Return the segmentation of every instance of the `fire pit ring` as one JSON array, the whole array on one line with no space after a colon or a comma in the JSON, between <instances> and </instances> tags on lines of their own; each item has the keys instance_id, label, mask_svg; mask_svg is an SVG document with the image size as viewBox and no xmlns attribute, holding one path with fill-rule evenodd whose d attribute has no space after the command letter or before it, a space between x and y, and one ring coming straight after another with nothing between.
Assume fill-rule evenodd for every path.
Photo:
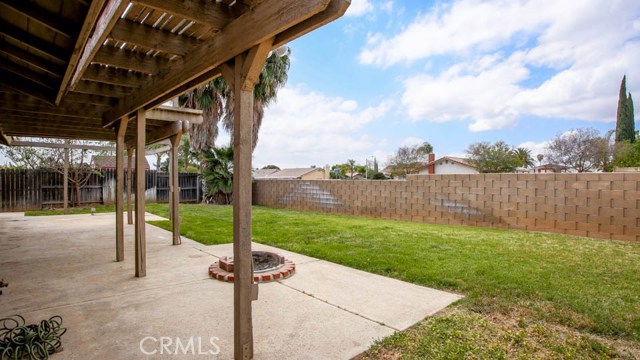
<instances>
[{"instance_id":1,"label":"fire pit ring","mask_svg":"<svg viewBox=\"0 0 640 360\"><path fill-rule=\"evenodd\" d=\"M294 262L279 254L266 251L253 251L252 254L254 266L253 281L261 283L284 279L290 277L295 271L295 266ZM223 257L209 267L209 273L211 277L221 281L234 282L234 263L232 257Z\"/></svg>"}]
</instances>

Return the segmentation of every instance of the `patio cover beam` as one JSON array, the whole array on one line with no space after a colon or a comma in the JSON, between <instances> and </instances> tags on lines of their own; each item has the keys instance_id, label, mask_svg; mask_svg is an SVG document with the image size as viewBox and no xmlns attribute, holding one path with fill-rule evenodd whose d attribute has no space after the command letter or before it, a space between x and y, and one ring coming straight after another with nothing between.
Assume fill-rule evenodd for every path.
<instances>
[{"instance_id":1,"label":"patio cover beam","mask_svg":"<svg viewBox=\"0 0 640 360\"><path fill-rule=\"evenodd\" d=\"M116 141L116 202L116 261L120 262L124 260L124 220L123 216L124 192L124 157L125 135L128 123L128 117L123 117L119 122L115 129Z\"/></svg>"},{"instance_id":2,"label":"patio cover beam","mask_svg":"<svg viewBox=\"0 0 640 360\"><path fill-rule=\"evenodd\" d=\"M145 137L146 137L145 114L145 110L138 110L136 116L136 162L135 171L136 175L135 218L135 277L146 277L146 250L145 221Z\"/></svg>"},{"instance_id":3,"label":"patio cover beam","mask_svg":"<svg viewBox=\"0 0 640 360\"><path fill-rule=\"evenodd\" d=\"M253 91L257 79L273 43L274 38L270 38L250 49L246 55L236 55L232 71L226 64L224 72L226 82L231 85L234 93L234 140L233 144L234 156L233 191L233 228L234 284L234 353L235 359L252 359L254 351L253 346L252 306L251 302L257 299L257 284L253 284L253 265L251 245L252 237L252 221L251 217L252 195L252 132L254 118L253 105L254 100Z\"/></svg>"},{"instance_id":4,"label":"patio cover beam","mask_svg":"<svg viewBox=\"0 0 640 360\"><path fill-rule=\"evenodd\" d=\"M170 167L169 171L170 187L170 203L173 238L173 245L181 245L180 228L180 219L179 212L180 196L179 177L178 158L179 160L178 154L182 133L178 133L170 137L171 144L170 151Z\"/></svg>"}]
</instances>

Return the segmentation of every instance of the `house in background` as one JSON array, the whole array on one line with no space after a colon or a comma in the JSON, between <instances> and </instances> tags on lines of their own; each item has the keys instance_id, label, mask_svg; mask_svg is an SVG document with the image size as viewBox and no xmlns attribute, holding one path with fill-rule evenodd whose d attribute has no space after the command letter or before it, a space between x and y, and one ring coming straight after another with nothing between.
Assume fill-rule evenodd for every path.
<instances>
[{"instance_id":1,"label":"house in background","mask_svg":"<svg viewBox=\"0 0 640 360\"><path fill-rule=\"evenodd\" d=\"M94 155L91 160L91 167L94 169L116 169L116 157L114 156ZM150 166L146 158L144 160L145 166L145 170L150 170ZM128 168L128 160L125 156L124 163L124 169L127 170ZM136 162L136 158L134 155L133 160L133 169L135 169Z\"/></svg>"},{"instance_id":2,"label":"house in background","mask_svg":"<svg viewBox=\"0 0 640 360\"><path fill-rule=\"evenodd\" d=\"M445 156L439 159L435 160L435 154L429 154L429 161L426 165L424 170L422 170L417 174L422 175L429 175L434 174L438 175L445 174L478 174L476 167L469 162L468 159L450 156Z\"/></svg>"},{"instance_id":3,"label":"house in background","mask_svg":"<svg viewBox=\"0 0 640 360\"><path fill-rule=\"evenodd\" d=\"M280 170L268 169L254 170L254 179L286 179L290 180L294 179L305 180L321 180L329 178L329 173L322 168L293 168L289 169L284 169ZM264 170L274 171L269 173L269 172Z\"/></svg>"},{"instance_id":4,"label":"house in background","mask_svg":"<svg viewBox=\"0 0 640 360\"><path fill-rule=\"evenodd\" d=\"M265 178L274 173L279 171L281 170L275 169L254 169L252 172L252 177L255 179L261 179Z\"/></svg>"},{"instance_id":5,"label":"house in background","mask_svg":"<svg viewBox=\"0 0 640 360\"><path fill-rule=\"evenodd\" d=\"M565 166L556 164L546 164L538 166L537 166L533 168L533 172L536 173L560 173L569 172L569 168Z\"/></svg>"}]
</instances>

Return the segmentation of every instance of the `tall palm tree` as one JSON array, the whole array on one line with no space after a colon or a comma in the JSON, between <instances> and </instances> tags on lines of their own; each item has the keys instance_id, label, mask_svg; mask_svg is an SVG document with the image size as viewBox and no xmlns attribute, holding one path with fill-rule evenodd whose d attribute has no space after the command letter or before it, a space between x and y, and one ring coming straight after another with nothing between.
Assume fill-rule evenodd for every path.
<instances>
[{"instance_id":1,"label":"tall palm tree","mask_svg":"<svg viewBox=\"0 0 640 360\"><path fill-rule=\"evenodd\" d=\"M524 148L521 147L514 150L514 155L518 162L521 167L527 168L535 166L535 165L531 152L531 150Z\"/></svg>"},{"instance_id":2,"label":"tall palm tree","mask_svg":"<svg viewBox=\"0 0 640 360\"><path fill-rule=\"evenodd\" d=\"M191 137L191 145L194 152L204 151L213 147L218 134L218 124L221 120L223 127L233 136L234 98L233 91L226 83L222 77L218 77L205 85L183 95L180 102L185 107L203 110L203 123L192 127L190 131ZM253 133L253 149L255 149L258 139L258 135L264 115L264 109L276 100L278 90L284 86L288 78L288 72L290 65L290 50L288 47L284 54L280 56L276 50L267 58L254 89L254 103L253 110L254 114Z\"/></svg>"}]
</instances>

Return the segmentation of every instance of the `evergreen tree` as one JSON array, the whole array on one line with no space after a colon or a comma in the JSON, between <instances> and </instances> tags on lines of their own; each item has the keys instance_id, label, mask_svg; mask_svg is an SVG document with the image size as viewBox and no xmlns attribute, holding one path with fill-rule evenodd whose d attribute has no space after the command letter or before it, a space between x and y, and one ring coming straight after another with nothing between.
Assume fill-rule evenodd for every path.
<instances>
[{"instance_id":1,"label":"evergreen tree","mask_svg":"<svg viewBox=\"0 0 640 360\"><path fill-rule=\"evenodd\" d=\"M628 108L627 111L628 121L630 128L630 143L634 143L636 139L635 128L634 107L633 102L633 100L630 92L629 94L627 104Z\"/></svg>"},{"instance_id":2,"label":"evergreen tree","mask_svg":"<svg viewBox=\"0 0 640 360\"><path fill-rule=\"evenodd\" d=\"M626 74L622 80L619 97L617 113L616 134L616 142L635 142L635 129L633 109L633 103L630 93L627 97L626 82Z\"/></svg>"}]
</instances>

